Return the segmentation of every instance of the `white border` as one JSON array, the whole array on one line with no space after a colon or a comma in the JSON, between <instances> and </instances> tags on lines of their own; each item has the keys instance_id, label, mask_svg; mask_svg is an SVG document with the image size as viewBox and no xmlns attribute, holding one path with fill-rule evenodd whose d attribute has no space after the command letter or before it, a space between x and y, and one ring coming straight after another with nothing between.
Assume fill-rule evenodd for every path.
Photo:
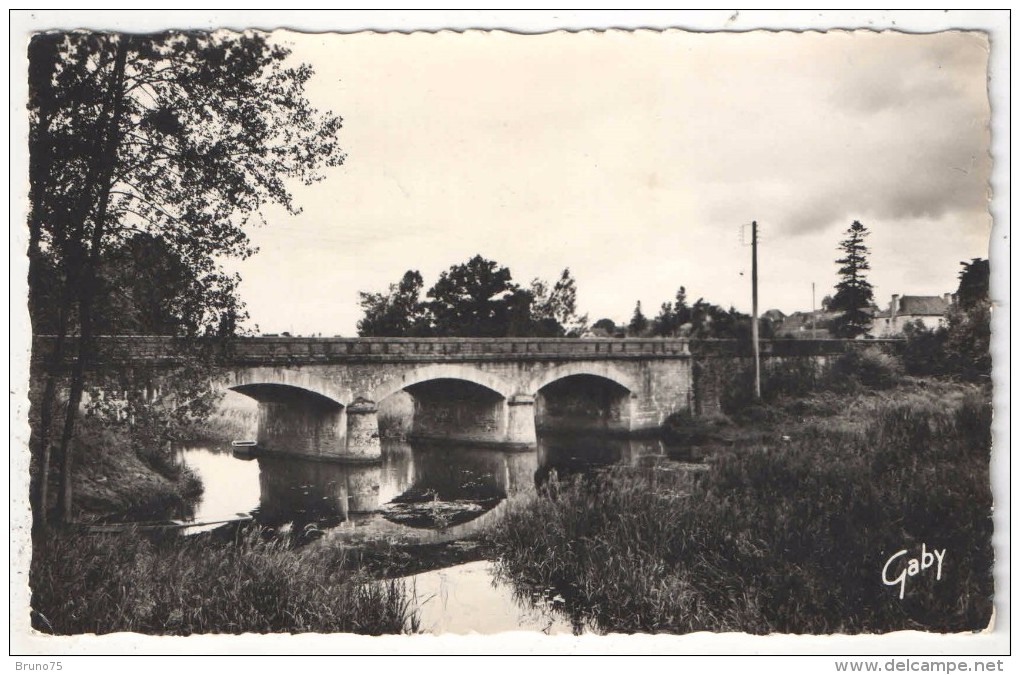
<instances>
[{"instance_id":1,"label":"white border","mask_svg":"<svg viewBox=\"0 0 1020 675\"><path fill-rule=\"evenodd\" d=\"M991 185L994 224L991 239L993 322L996 404L992 477L995 502L996 592L995 630L979 635L936 636L909 632L883 636L756 637L731 635L568 637L548 638L525 633L483 637L442 637L266 636L166 638L125 635L98 637L57 638L33 634L27 623L27 493L25 455L11 452L11 654L339 654L636 653L681 654L1006 654L1009 650L1010 593L1009 396L1009 88L1009 15L1000 11L750 11L717 10L703 11L427 11L190 11L142 12L117 9L96 11L12 11L10 16L11 282L11 449L27 446L27 359L30 334L27 310L27 274L25 220L27 193L25 49L29 33L53 27L145 31L173 28L288 28L313 32L375 30L505 29L517 32L622 28L684 28L701 31L770 29L817 30L858 28L928 32L957 28L985 30L991 35L990 81L994 167ZM142 667L153 668L157 661L146 660ZM761 664L744 662L735 664L760 668Z\"/></svg>"}]
</instances>

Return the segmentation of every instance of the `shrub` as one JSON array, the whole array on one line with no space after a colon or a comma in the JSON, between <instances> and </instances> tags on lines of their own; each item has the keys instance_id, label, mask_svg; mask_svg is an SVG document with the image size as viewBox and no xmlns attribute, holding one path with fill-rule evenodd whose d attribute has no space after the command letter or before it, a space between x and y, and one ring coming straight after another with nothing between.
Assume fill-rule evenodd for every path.
<instances>
[{"instance_id":1,"label":"shrub","mask_svg":"<svg viewBox=\"0 0 1020 675\"><path fill-rule=\"evenodd\" d=\"M85 415L76 426L75 439L78 454L74 466L74 502L76 519L107 517L135 519L157 519L180 516L187 511L189 501L203 492L200 479L186 467L173 464L167 456L165 448L151 448L137 445L127 425L110 423L105 420Z\"/></svg>"},{"instance_id":2,"label":"shrub","mask_svg":"<svg viewBox=\"0 0 1020 675\"><path fill-rule=\"evenodd\" d=\"M909 375L921 376L939 375L947 373L946 352L947 332L944 328L934 329L928 329L918 320L917 322L909 323L904 327L904 340L897 345L896 351L903 364L905 370Z\"/></svg>"},{"instance_id":3,"label":"shrub","mask_svg":"<svg viewBox=\"0 0 1020 675\"><path fill-rule=\"evenodd\" d=\"M853 389L858 385L875 389L885 389L893 386L899 382L902 376L903 369L896 357L876 347L869 347L865 349L851 349L836 359L829 375L829 384L837 388Z\"/></svg>"},{"instance_id":4,"label":"shrub","mask_svg":"<svg viewBox=\"0 0 1020 675\"><path fill-rule=\"evenodd\" d=\"M717 439L719 429L729 424L729 420L724 416L709 417L702 415L697 415L688 408L669 415L663 426L666 437L673 441L688 445L698 445L707 443Z\"/></svg>"},{"instance_id":5,"label":"shrub","mask_svg":"<svg viewBox=\"0 0 1020 675\"><path fill-rule=\"evenodd\" d=\"M985 300L966 308L955 306L949 312L947 332L947 358L953 373L969 380L980 380L988 378L991 372L990 338L991 334L991 303Z\"/></svg>"},{"instance_id":6,"label":"shrub","mask_svg":"<svg viewBox=\"0 0 1020 675\"><path fill-rule=\"evenodd\" d=\"M950 310L946 328L928 329L918 322L904 327L904 341L896 349L908 374L923 376L930 375L949 376L969 380L982 380L988 378L991 372L990 333L991 306L986 299L965 308L955 304Z\"/></svg>"}]
</instances>

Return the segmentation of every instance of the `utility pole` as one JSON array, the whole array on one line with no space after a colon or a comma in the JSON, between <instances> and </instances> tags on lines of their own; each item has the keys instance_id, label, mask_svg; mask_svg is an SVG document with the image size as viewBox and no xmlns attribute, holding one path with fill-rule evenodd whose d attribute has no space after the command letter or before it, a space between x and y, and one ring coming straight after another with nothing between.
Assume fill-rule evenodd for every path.
<instances>
[{"instance_id":1,"label":"utility pole","mask_svg":"<svg viewBox=\"0 0 1020 675\"><path fill-rule=\"evenodd\" d=\"M758 292L757 269L757 221L752 221L752 241L751 245L752 251L752 336L755 372L754 395L755 400L761 400L760 361L759 330L758 321Z\"/></svg>"},{"instance_id":2,"label":"utility pole","mask_svg":"<svg viewBox=\"0 0 1020 675\"><path fill-rule=\"evenodd\" d=\"M812 311L811 315L812 325L812 331L811 338L815 340L817 336L816 331L816 320L815 287L815 282L812 282Z\"/></svg>"}]
</instances>

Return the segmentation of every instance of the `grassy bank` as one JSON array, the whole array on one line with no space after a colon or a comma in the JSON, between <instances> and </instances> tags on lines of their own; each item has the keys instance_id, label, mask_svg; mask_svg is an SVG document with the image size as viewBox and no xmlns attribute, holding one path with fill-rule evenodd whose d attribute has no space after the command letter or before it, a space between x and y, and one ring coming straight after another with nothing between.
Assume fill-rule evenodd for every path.
<instances>
[{"instance_id":1,"label":"grassy bank","mask_svg":"<svg viewBox=\"0 0 1020 675\"><path fill-rule=\"evenodd\" d=\"M57 534L35 542L31 572L33 625L37 630L59 634L127 632L182 635L195 633L340 632L371 634L412 632L417 629L411 593L398 582L374 582L346 568L342 553L317 547L293 550L280 541L265 541L255 531L234 544L203 536L154 541L134 533L115 535Z\"/></svg>"},{"instance_id":2,"label":"grassy bank","mask_svg":"<svg viewBox=\"0 0 1020 675\"><path fill-rule=\"evenodd\" d=\"M491 537L505 575L522 586L552 587L565 597L574 617L605 631L644 632L740 631L754 633L850 633L901 630L956 631L985 629L991 617L991 499L988 471L991 411L989 390L970 385L917 380L888 390L837 395L829 392L767 407L748 426L732 429L710 470L694 483L684 472L619 468L591 479L549 485L536 499L506 516ZM921 546L946 550L941 580L932 568L908 578L902 601L897 587L882 583L883 566L896 551L907 550L888 574L895 578L910 557L920 557ZM719 439L719 428L704 432Z\"/></svg>"},{"instance_id":3,"label":"grassy bank","mask_svg":"<svg viewBox=\"0 0 1020 675\"><path fill-rule=\"evenodd\" d=\"M202 491L201 480L187 468L174 463L168 446L142 443L132 435L127 425L113 424L83 415L75 426L75 461L73 467L73 521L84 522L106 519L143 520L180 517L186 513L188 506ZM51 475L50 508L54 505L57 493L57 477L55 472Z\"/></svg>"}]
</instances>

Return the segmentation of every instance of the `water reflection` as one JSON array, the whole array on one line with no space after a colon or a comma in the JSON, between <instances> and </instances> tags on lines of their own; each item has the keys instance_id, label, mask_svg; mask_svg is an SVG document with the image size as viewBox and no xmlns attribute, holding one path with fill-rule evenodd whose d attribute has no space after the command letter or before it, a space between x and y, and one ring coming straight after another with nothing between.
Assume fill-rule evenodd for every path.
<instances>
[{"instance_id":1,"label":"water reflection","mask_svg":"<svg viewBox=\"0 0 1020 675\"><path fill-rule=\"evenodd\" d=\"M371 465L319 462L278 457L260 457L256 459L259 472L260 500L256 517L260 523L277 526L291 521L297 526L320 521L331 523L346 521L358 516L375 512L380 504L380 471L378 466Z\"/></svg>"},{"instance_id":2,"label":"water reflection","mask_svg":"<svg viewBox=\"0 0 1020 675\"><path fill-rule=\"evenodd\" d=\"M420 444L399 443L402 452L396 455L410 462L408 473L412 480L389 502L384 511L384 517L391 521L413 527L442 528L467 522L490 510L510 495L533 489L537 463L536 455L532 452L509 452L500 450L446 445L440 443Z\"/></svg>"},{"instance_id":3,"label":"water reflection","mask_svg":"<svg viewBox=\"0 0 1020 675\"><path fill-rule=\"evenodd\" d=\"M646 465L684 457L658 439L616 438L604 435L542 434L536 451L511 451L438 443L422 443L385 439L381 463L359 464L316 461L282 456L260 456L254 461L243 461L226 452L188 447L179 457L199 474L206 488L195 510L195 521L236 513L252 513L259 522L276 527L292 522L296 531L312 524L318 529L346 522L357 524L380 518L399 525L419 529L442 529L471 521L489 511L511 495L536 489L554 473L561 478L615 464Z\"/></svg>"},{"instance_id":4,"label":"water reflection","mask_svg":"<svg viewBox=\"0 0 1020 675\"><path fill-rule=\"evenodd\" d=\"M562 611L562 599L557 596L549 597L536 593L534 597L522 595L496 572L492 561L478 561L444 569L427 572L407 578L412 584L418 605L422 631L435 634L465 634L476 633L488 635L506 631L540 631L547 634L578 634L584 631L584 626L568 619Z\"/></svg>"},{"instance_id":5,"label":"water reflection","mask_svg":"<svg viewBox=\"0 0 1020 675\"><path fill-rule=\"evenodd\" d=\"M653 466L664 461L689 460L689 452L668 445L658 437L640 438L616 437L603 434L562 434L546 433L539 436L538 442L536 483L540 485L546 482L551 474L555 473L559 479L578 474L587 474L610 465Z\"/></svg>"},{"instance_id":6,"label":"water reflection","mask_svg":"<svg viewBox=\"0 0 1020 675\"><path fill-rule=\"evenodd\" d=\"M651 466L675 460L690 460L690 451L668 446L658 439L628 439L613 436L541 433L537 449L516 452L440 443L411 443L389 439L382 442L382 461L374 464L349 464L276 456L260 456L251 462L234 457L228 449L187 448L179 458L199 474L206 491L194 510L197 523L232 513L250 513L259 522L290 534L292 542L301 546L316 536L344 537L343 545L389 546L435 540L460 542L502 516L497 507L513 495L531 491L555 475L561 478L592 473L610 465ZM491 633L516 630L535 630L553 634L593 632L581 613L552 588L532 588L508 577L494 561L482 560L425 572L411 577L424 631L436 633Z\"/></svg>"},{"instance_id":7,"label":"water reflection","mask_svg":"<svg viewBox=\"0 0 1020 675\"><path fill-rule=\"evenodd\" d=\"M190 447L180 449L177 460L197 473L203 484L203 491L186 520L201 522L217 521L239 513L249 513L259 505L260 497L259 477L260 471L257 463L240 461L224 450L201 447Z\"/></svg>"}]
</instances>

